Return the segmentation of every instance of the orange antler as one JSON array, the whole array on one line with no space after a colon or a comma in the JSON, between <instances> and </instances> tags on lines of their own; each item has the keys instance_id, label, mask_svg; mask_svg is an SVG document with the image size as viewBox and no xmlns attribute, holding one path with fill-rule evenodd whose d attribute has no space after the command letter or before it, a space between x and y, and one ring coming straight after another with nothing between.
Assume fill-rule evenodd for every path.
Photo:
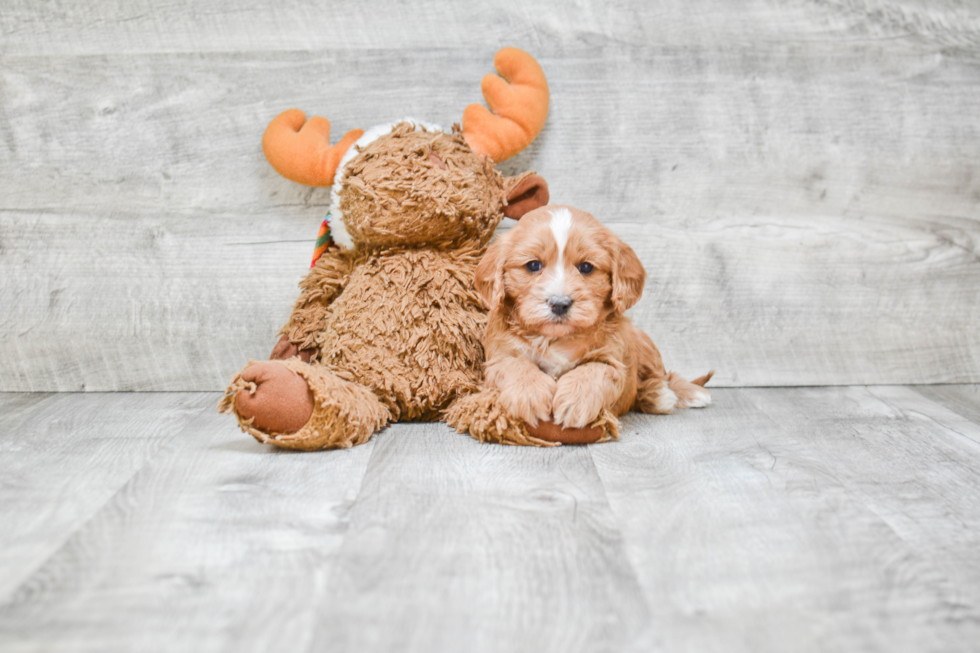
<instances>
[{"instance_id":1,"label":"orange antler","mask_svg":"<svg viewBox=\"0 0 980 653\"><path fill-rule=\"evenodd\" d=\"M495 68L503 78L493 74L484 75L481 85L484 97L493 113L478 104L471 104L464 110L462 128L465 139L475 152L482 155L489 155L494 162L501 162L520 152L534 140L544 125L548 112L549 92L546 78L540 66L532 56L520 49L510 47L499 50L494 58Z\"/></svg>"},{"instance_id":2,"label":"orange antler","mask_svg":"<svg viewBox=\"0 0 980 653\"><path fill-rule=\"evenodd\" d=\"M267 159L276 171L288 179L309 186L332 186L335 173L343 156L348 149L364 132L360 128L347 132L339 142L331 146L329 140L331 123L326 119L315 115L308 122L304 113L297 109L289 109L272 120L266 128L262 141L263 150Z\"/></svg>"}]
</instances>

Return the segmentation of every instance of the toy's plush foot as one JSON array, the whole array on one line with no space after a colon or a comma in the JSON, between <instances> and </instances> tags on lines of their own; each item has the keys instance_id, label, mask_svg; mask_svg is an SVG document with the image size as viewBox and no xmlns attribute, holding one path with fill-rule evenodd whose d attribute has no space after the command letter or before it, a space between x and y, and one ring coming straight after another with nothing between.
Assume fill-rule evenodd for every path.
<instances>
[{"instance_id":1,"label":"toy's plush foot","mask_svg":"<svg viewBox=\"0 0 980 653\"><path fill-rule=\"evenodd\" d=\"M252 363L233 378L219 406L220 411L236 415L241 428L261 442L288 449L311 450L348 447L365 442L389 420L389 411L370 390L360 385L343 380L324 368L313 366L297 358Z\"/></svg>"},{"instance_id":2,"label":"toy's plush foot","mask_svg":"<svg viewBox=\"0 0 980 653\"><path fill-rule=\"evenodd\" d=\"M268 433L292 434L302 429L314 412L313 394L304 378L287 367L274 361L264 361L249 365L240 374L247 387L236 391L234 402L235 412L250 423L255 429Z\"/></svg>"},{"instance_id":3,"label":"toy's plush foot","mask_svg":"<svg viewBox=\"0 0 980 653\"><path fill-rule=\"evenodd\" d=\"M535 438L553 443L566 444L589 444L618 438L618 430L613 438L610 434L609 425L605 424L596 426L579 428L569 428L563 427L553 422L540 421L535 427L525 425L529 433Z\"/></svg>"},{"instance_id":4,"label":"toy's plush foot","mask_svg":"<svg viewBox=\"0 0 980 653\"><path fill-rule=\"evenodd\" d=\"M510 416L501 406L498 400L499 395L496 390L487 388L477 393L462 397L454 402L446 412L446 422L460 433L467 433L479 441L516 445L543 446L556 446L562 444L586 444L618 439L618 419L605 410L596 421L587 427L578 429L565 429L551 422L539 422L537 426L531 428L522 420Z\"/></svg>"}]
</instances>

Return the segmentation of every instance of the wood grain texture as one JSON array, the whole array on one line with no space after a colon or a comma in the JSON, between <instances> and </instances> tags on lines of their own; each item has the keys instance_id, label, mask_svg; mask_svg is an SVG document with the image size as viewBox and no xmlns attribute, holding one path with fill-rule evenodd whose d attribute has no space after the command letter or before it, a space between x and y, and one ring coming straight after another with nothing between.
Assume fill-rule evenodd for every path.
<instances>
[{"instance_id":1,"label":"wood grain texture","mask_svg":"<svg viewBox=\"0 0 980 653\"><path fill-rule=\"evenodd\" d=\"M913 389L933 402L950 410L975 423L980 423L980 385L937 385L935 386L914 386Z\"/></svg>"},{"instance_id":2,"label":"wood grain texture","mask_svg":"<svg viewBox=\"0 0 980 653\"><path fill-rule=\"evenodd\" d=\"M318 616L314 600L328 581L327 566L347 527L348 515L373 447L371 443L346 451L297 455L273 450L240 433L232 421L214 409L217 397L211 392L200 397L207 405L158 455L110 497L84 526L60 542L39 529L24 534L35 546L57 545L57 550L12 591L0 596L0 649L6 651L237 651L306 650ZM36 504L55 510L71 499L52 495L41 479L30 487ZM18 576L16 561L2 561L4 587ZM125 395L167 407L166 394ZM95 408L101 405L98 395L71 395ZM90 488L73 487L82 497L92 493ZM5 501L0 511L5 521L8 509Z\"/></svg>"},{"instance_id":3,"label":"wood grain texture","mask_svg":"<svg viewBox=\"0 0 980 653\"><path fill-rule=\"evenodd\" d=\"M301 223L253 214L161 214L150 216L139 213L75 216L70 214L17 212L2 215L0 224L20 237L5 237L0 263L0 295L8 309L0 319L4 356L0 358L0 390L55 388L59 390L140 390L223 389L229 378L252 358L266 360L289 313L299 280L307 272L312 243L297 235L307 231Z\"/></svg>"},{"instance_id":4,"label":"wood grain texture","mask_svg":"<svg viewBox=\"0 0 980 653\"><path fill-rule=\"evenodd\" d=\"M977 45L980 41L980 9L968 0L805 0L783 1L752 0L735 5L717 0L692 4L683 0L669 0L653 3L619 1L554 5L546 0L491 0L475 4L438 0L409 4L395 2L331 3L211 0L204 5L188 0L160 4L147 0L125 0L103 4L95 9L83 0L70 0L55 4L8 0L0 13L0 51L3 55L242 51L392 48L410 52L436 44L445 47L498 47L500 43L530 43L542 48L609 40L637 45L711 45L863 38L926 39L948 45Z\"/></svg>"},{"instance_id":5,"label":"wood grain texture","mask_svg":"<svg viewBox=\"0 0 980 653\"><path fill-rule=\"evenodd\" d=\"M260 135L271 116L292 105L330 117L336 134L408 114L450 126L479 95L479 82L500 43L517 43L538 56L551 83L552 105L546 129L530 149L502 167L509 174L535 168L548 179L554 201L577 205L609 223L640 252L652 280L635 316L661 346L669 365L691 375L715 367L718 385L980 382L978 237L980 123L970 119L980 102L980 11L974 3L883 0L615 3L557 6L499 0L489 3L342 3L326 8L295 2L150 3L127 0L115 3L5 3L0 13L0 306L0 390L216 390L250 357L265 357L292 300L329 195L279 178L261 156Z\"/></svg>"},{"instance_id":6,"label":"wood grain texture","mask_svg":"<svg viewBox=\"0 0 980 653\"><path fill-rule=\"evenodd\" d=\"M658 222L613 225L614 230L635 247L649 274L643 300L633 309L634 320L651 334L669 367L692 377L716 368L715 385L821 385L841 382L866 383L915 379L923 383L973 380L980 369L980 263L980 221L945 217L914 219L876 216L859 219L825 216L818 220L783 217L696 219L668 226Z\"/></svg>"},{"instance_id":7,"label":"wood grain texture","mask_svg":"<svg viewBox=\"0 0 980 653\"><path fill-rule=\"evenodd\" d=\"M644 297L631 314L659 345L668 366L692 377L716 368L715 385L822 384L841 379L869 382L911 378L924 382L972 378L980 367L979 261L973 249L980 240L980 223L961 219L910 220L826 218L820 226L795 219L692 219L684 225L617 223L611 226L636 248L650 275ZM305 218L271 220L259 214L171 214L149 217L136 213L102 217L8 211L0 219L10 229L0 261L0 294L9 310L0 320L5 357L0 358L0 390L147 390L218 389L250 358L266 358L287 315L311 250Z\"/></svg>"},{"instance_id":8,"label":"wood grain texture","mask_svg":"<svg viewBox=\"0 0 980 653\"><path fill-rule=\"evenodd\" d=\"M717 389L712 407L665 416L628 416L619 442L544 450L479 444L438 424L394 425L367 444L346 451L294 454L259 445L214 410L215 394L0 394L5 429L0 435L0 647L6 653L78 651L219 651L318 650L371 652L710 651L972 651L980 637L980 479L980 425L907 387Z\"/></svg>"},{"instance_id":9,"label":"wood grain texture","mask_svg":"<svg viewBox=\"0 0 980 653\"><path fill-rule=\"evenodd\" d=\"M31 576L115 495L176 433L200 411L216 402L214 395L176 393L164 395L114 394L81 395L77 394L0 394L0 524L0 602L7 600L24 580Z\"/></svg>"},{"instance_id":10,"label":"wood grain texture","mask_svg":"<svg viewBox=\"0 0 980 653\"><path fill-rule=\"evenodd\" d=\"M649 613L631 568L587 449L574 447L548 450L480 444L441 425L399 425L379 437L351 518L351 524L318 607L319 615L312 647L340 651L604 651L657 650L657 619Z\"/></svg>"},{"instance_id":11,"label":"wood grain texture","mask_svg":"<svg viewBox=\"0 0 980 653\"><path fill-rule=\"evenodd\" d=\"M618 447L593 446L592 454L653 613L661 619L664 650L718 651L843 650L896 651L970 651L980 635L976 548L980 511L980 485L975 472L979 447L934 421L920 419L903 404L915 393L895 394L886 404L876 392L855 388L717 390L712 408L663 418L639 416L627 420Z\"/></svg>"},{"instance_id":12,"label":"wood grain texture","mask_svg":"<svg viewBox=\"0 0 980 653\"><path fill-rule=\"evenodd\" d=\"M966 119L980 97L980 54L972 50L943 51L934 45L859 43L783 44L736 49L632 47L614 43L536 53L549 77L553 101L544 131L529 149L503 166L512 173L534 166L548 178L555 199L603 214L605 220L681 220L692 217L792 215L818 220L823 216L976 217L980 180L973 154L980 139L980 126ZM337 134L409 115L450 126L468 103L480 101L479 79L492 69L493 50L431 49L415 52L410 59L390 50L78 57L16 57L4 62L3 139L10 154L4 164L3 208L133 210L260 208L272 217L283 207L328 205L328 191L309 189L279 177L264 160L260 146L262 130L279 111L292 106L329 117Z\"/></svg>"}]
</instances>

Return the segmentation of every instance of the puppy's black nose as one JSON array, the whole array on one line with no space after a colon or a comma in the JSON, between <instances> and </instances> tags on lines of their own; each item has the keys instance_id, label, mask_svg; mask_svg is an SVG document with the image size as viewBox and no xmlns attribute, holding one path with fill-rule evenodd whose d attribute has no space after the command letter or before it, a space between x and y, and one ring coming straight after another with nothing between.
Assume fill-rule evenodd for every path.
<instances>
[{"instance_id":1,"label":"puppy's black nose","mask_svg":"<svg viewBox=\"0 0 980 653\"><path fill-rule=\"evenodd\" d=\"M566 314L573 303L573 300L567 296L552 296L547 300L553 314L557 316L562 316Z\"/></svg>"}]
</instances>

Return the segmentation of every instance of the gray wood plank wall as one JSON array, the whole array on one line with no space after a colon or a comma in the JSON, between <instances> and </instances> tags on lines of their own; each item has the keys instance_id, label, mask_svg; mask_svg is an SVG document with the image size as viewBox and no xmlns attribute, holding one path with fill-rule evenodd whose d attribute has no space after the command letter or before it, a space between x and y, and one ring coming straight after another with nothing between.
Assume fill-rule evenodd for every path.
<instances>
[{"instance_id":1,"label":"gray wood plank wall","mask_svg":"<svg viewBox=\"0 0 980 653\"><path fill-rule=\"evenodd\" d=\"M669 366L694 375L716 367L721 386L979 382L980 370L980 3L903 0L586 2L567 4L526 1L313 4L265 0L152 3L148 0L37 2L9 0L0 5L0 390L215 390L250 357L265 357L290 307L329 197L279 178L262 158L259 141L267 120L291 105L330 117L336 133L408 115L451 125L474 100L498 46L514 44L537 55L549 78L553 99L548 124L534 146L503 167L509 173L535 168L550 181L554 200L590 210L634 244L652 279L633 316L659 343Z\"/></svg>"}]
</instances>

